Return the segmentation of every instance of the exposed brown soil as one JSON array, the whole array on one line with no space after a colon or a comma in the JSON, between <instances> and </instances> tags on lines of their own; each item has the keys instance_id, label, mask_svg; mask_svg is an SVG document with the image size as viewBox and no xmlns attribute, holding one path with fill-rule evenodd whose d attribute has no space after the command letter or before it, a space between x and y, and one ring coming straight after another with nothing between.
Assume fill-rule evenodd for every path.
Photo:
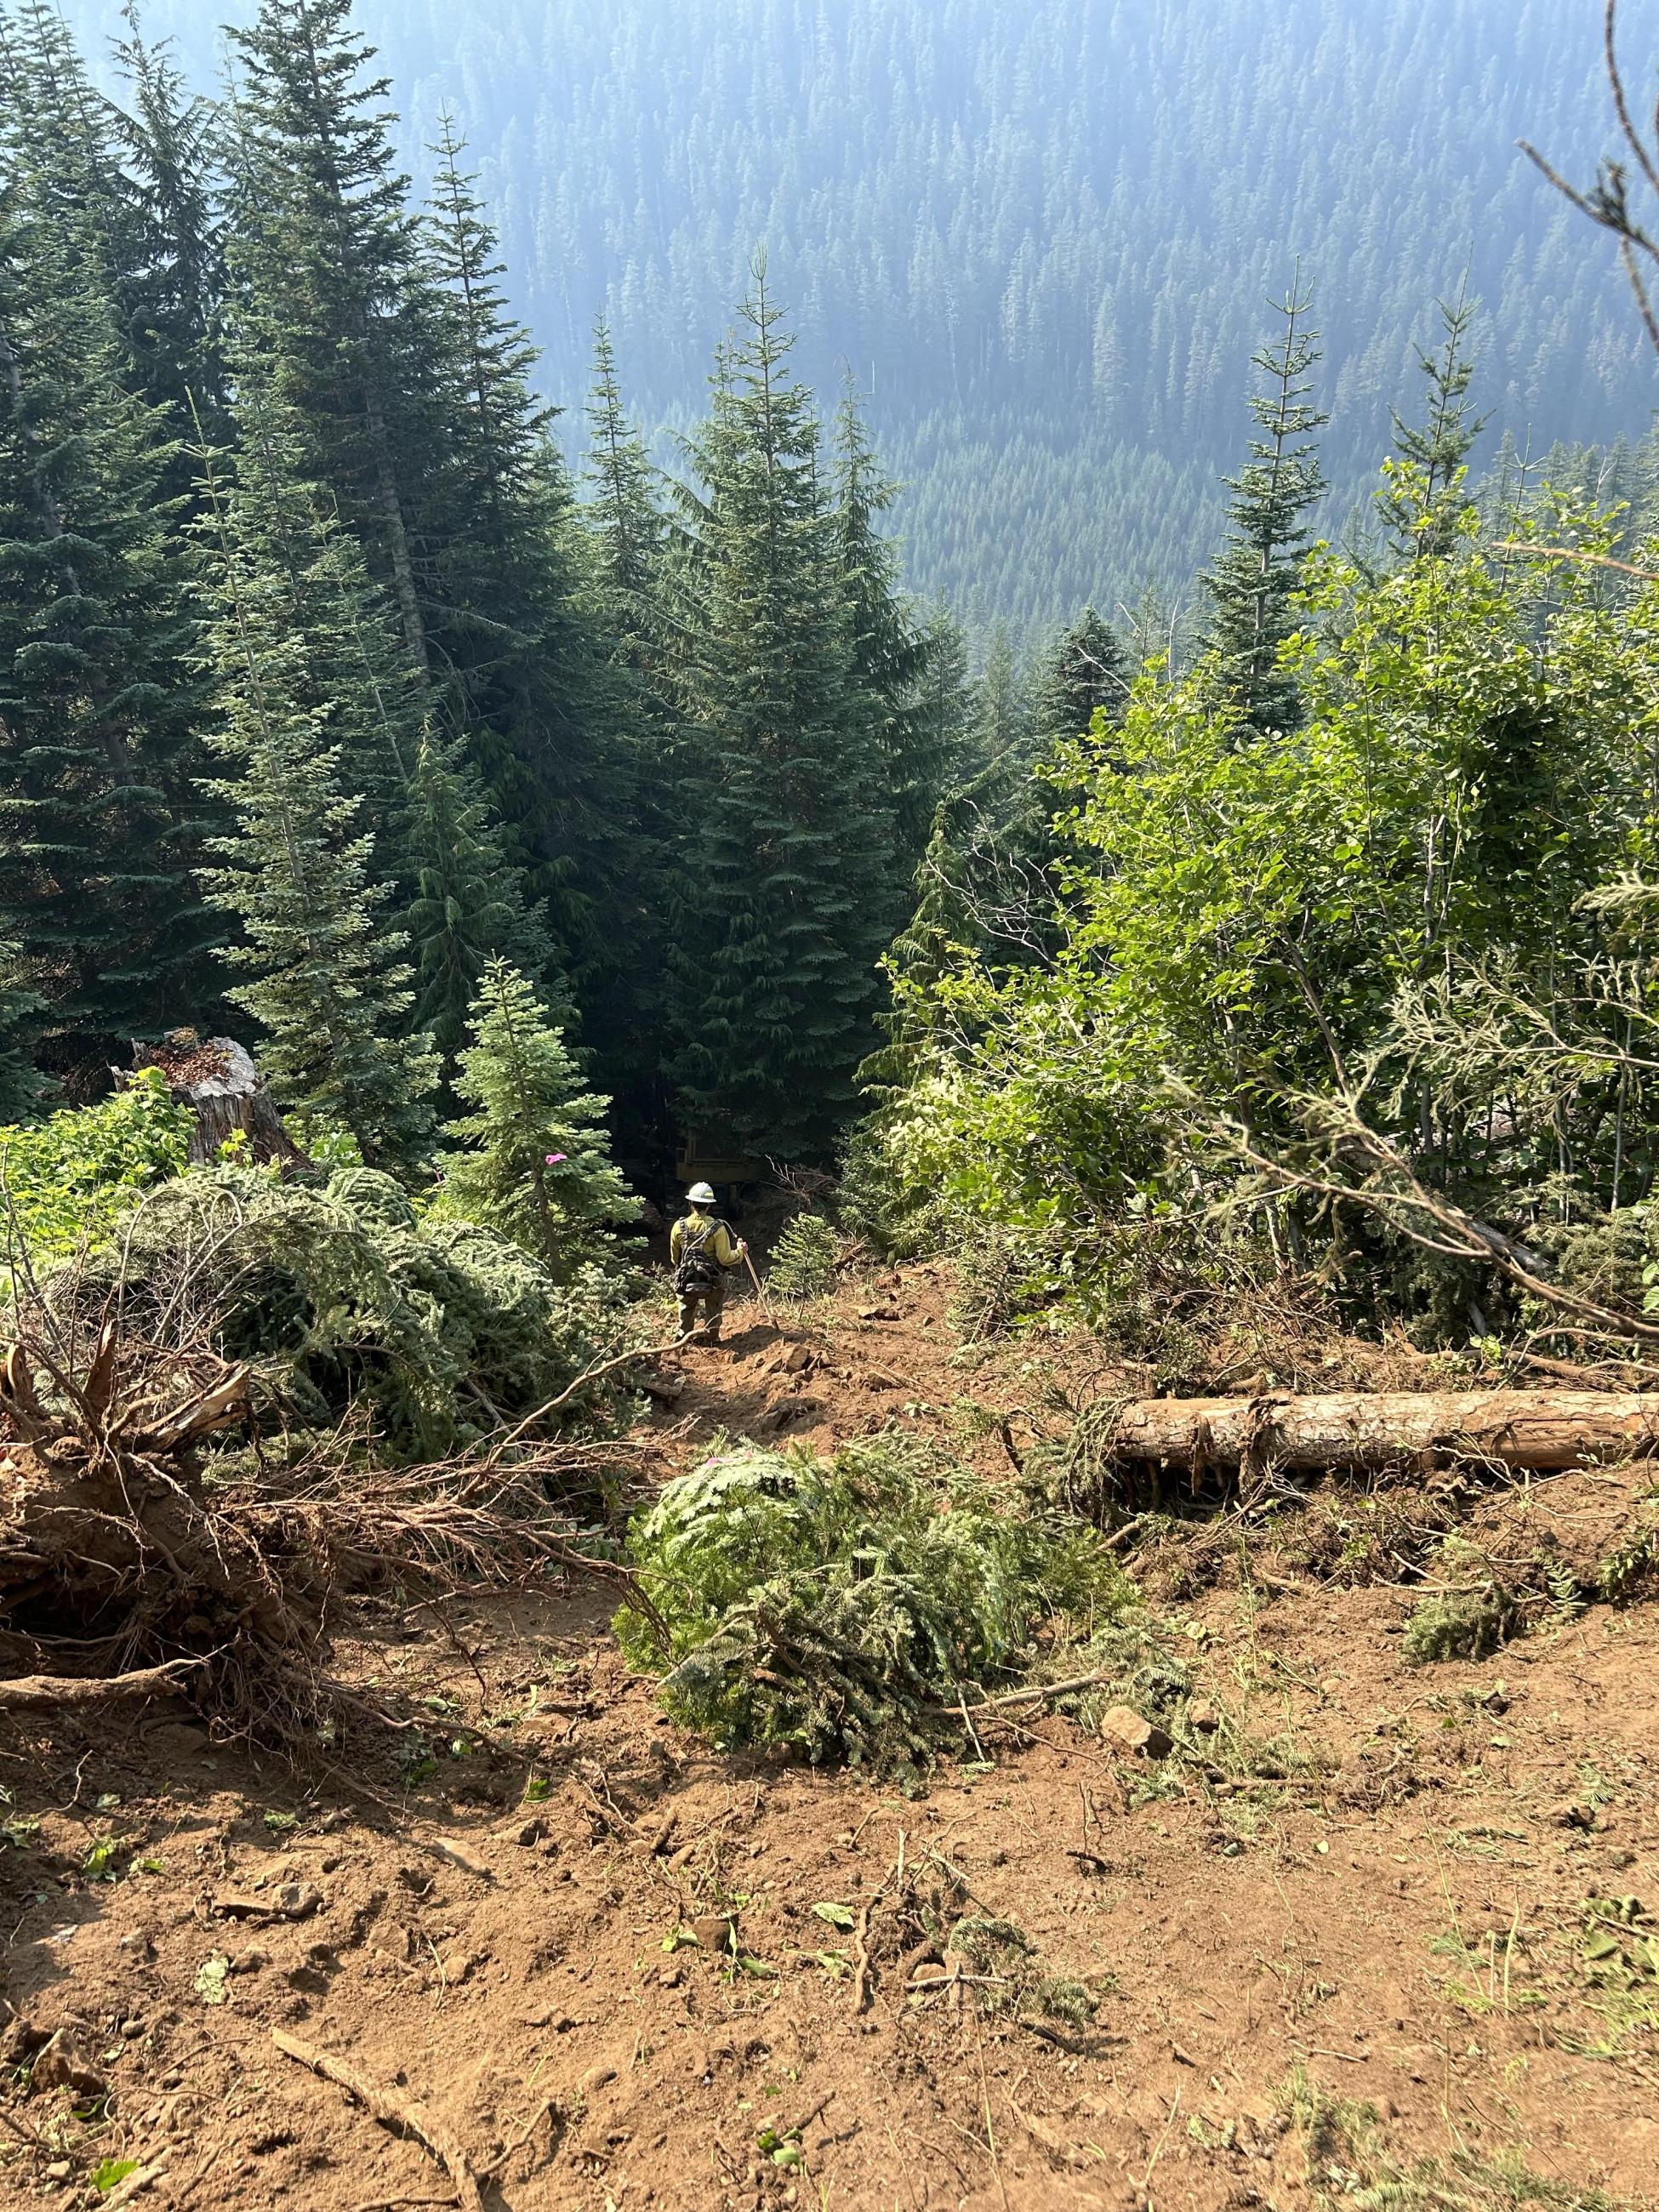
<instances>
[{"instance_id":1,"label":"exposed brown soil","mask_svg":"<svg viewBox=\"0 0 1659 2212\"><path fill-rule=\"evenodd\" d=\"M1275 1784L1147 1766L1053 1714L986 1729L987 1768L945 1771L913 1802L860 1778L721 1755L665 1723L608 1637L606 1594L586 1587L447 1610L362 1604L341 1652L347 1674L416 1724L335 1747L299 1778L160 1709L9 1723L0 1735L8 2068L0 2112L0 2196L18 2203L357 2209L451 2200L445 2167L276 2047L276 2028L337 2056L447 2124L495 2207L1300 2207L1342 2199L1346 2136L1289 2122L1291 2078L1376 2109L1377 2159L1494 2161L1519 2150L1542 2183L1650 2203L1659 2184L1659 1980L1618 1990L1584 1963L1586 1900L1624 1898L1630 1946L1659 1911L1659 1613L1650 1603L1540 1612L1534 1632L1481 1662L1408 1666L1398 1632L1414 1595L1338 1569L1299 1526L1245 1553L1223 1521L1206 1544L1163 1546L1143 1572L1217 1706L1291 1771ZM680 1395L647 1417L668 1473L724 1430L818 1447L896 1422L944 1436L990 1470L1025 1456L1042 1393L1102 1364L1089 1346L960 1347L941 1269L866 1279L782 1328L739 1305L725 1347L679 1356ZM1093 2028L983 2009L992 1982L906 1996L906 1976L929 1976L894 1907L911 1880L1020 1929L1041 1975L1084 1983L1099 2003ZM1491 1549L1604 1558L1653 1484L1636 1466L1456 1496L1455 1519ZM91 2185L97 2161L134 2158L154 2177L136 2199ZM868 2007L854 1969L867 1905ZM801 2165L770 2155L799 2134Z\"/></svg>"}]
</instances>

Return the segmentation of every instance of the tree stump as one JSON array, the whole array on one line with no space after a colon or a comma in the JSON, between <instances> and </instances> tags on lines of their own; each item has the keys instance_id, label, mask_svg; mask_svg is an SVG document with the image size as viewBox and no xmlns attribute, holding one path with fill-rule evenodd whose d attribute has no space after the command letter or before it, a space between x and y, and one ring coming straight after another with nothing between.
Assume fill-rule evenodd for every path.
<instances>
[{"instance_id":1,"label":"tree stump","mask_svg":"<svg viewBox=\"0 0 1659 2212\"><path fill-rule=\"evenodd\" d=\"M197 1118L188 1149L191 1164L209 1164L217 1158L223 1146L240 1131L246 1136L248 1158L260 1164L275 1164L287 1170L307 1170L315 1165L291 1139L249 1052L235 1041L222 1037L202 1040L192 1029L169 1031L156 1046L137 1048L134 1060L138 1068L156 1067L165 1075L171 1097L192 1109Z\"/></svg>"}]
</instances>

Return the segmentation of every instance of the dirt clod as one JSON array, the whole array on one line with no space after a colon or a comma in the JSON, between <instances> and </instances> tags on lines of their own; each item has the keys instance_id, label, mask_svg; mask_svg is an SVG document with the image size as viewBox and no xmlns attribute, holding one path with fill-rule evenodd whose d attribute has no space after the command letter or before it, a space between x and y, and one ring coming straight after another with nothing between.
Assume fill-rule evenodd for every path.
<instances>
[{"instance_id":1,"label":"dirt clod","mask_svg":"<svg viewBox=\"0 0 1659 2212\"><path fill-rule=\"evenodd\" d=\"M80 2096L103 2096L107 2086L104 2075L88 2059L78 2036L69 2028L60 2029L52 2037L34 2061L31 2075L31 2086L36 2089L67 2088Z\"/></svg>"},{"instance_id":2,"label":"dirt clod","mask_svg":"<svg viewBox=\"0 0 1659 2212\"><path fill-rule=\"evenodd\" d=\"M734 1948L737 1937L736 1918L726 1914L712 1912L696 1916L690 1923L692 1931L702 1949L713 1953L729 1952Z\"/></svg>"}]
</instances>

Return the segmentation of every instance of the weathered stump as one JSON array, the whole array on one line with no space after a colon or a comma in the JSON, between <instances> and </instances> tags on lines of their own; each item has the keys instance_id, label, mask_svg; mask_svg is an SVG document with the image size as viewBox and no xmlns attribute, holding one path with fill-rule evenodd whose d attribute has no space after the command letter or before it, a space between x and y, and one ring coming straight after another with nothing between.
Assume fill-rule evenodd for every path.
<instances>
[{"instance_id":1,"label":"weathered stump","mask_svg":"<svg viewBox=\"0 0 1659 2212\"><path fill-rule=\"evenodd\" d=\"M158 1068L166 1078L171 1097L195 1111L196 1122L188 1152L192 1164L209 1164L217 1158L223 1146L240 1132L247 1138L248 1156L255 1162L296 1170L311 1169L314 1164L293 1141L250 1054L240 1044L224 1037L202 1039L191 1029L172 1030L156 1045L137 1049L136 1066Z\"/></svg>"}]
</instances>

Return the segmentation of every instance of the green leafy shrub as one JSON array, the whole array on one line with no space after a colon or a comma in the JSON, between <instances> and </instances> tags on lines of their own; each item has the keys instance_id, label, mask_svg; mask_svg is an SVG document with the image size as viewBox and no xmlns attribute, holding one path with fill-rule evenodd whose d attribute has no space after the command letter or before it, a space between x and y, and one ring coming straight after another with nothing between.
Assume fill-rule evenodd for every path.
<instances>
[{"instance_id":1,"label":"green leafy shrub","mask_svg":"<svg viewBox=\"0 0 1659 2212\"><path fill-rule=\"evenodd\" d=\"M354 1408L368 1413L381 1444L404 1458L437 1457L547 1401L587 1365L615 1328L620 1291L593 1268L561 1284L515 1243L469 1222L420 1217L392 1177L363 1167L342 1169L323 1187L276 1181L267 1170L227 1167L193 1173L158 1189L133 1222L131 1237L100 1264L110 1289L125 1266L126 1307L133 1325L161 1328L182 1308L205 1318L227 1355L256 1362L301 1425L332 1425ZM97 1294L99 1269L85 1285Z\"/></svg>"},{"instance_id":2,"label":"green leafy shrub","mask_svg":"<svg viewBox=\"0 0 1659 2212\"><path fill-rule=\"evenodd\" d=\"M641 1617L624 1608L617 1623L625 1652L636 1665L666 1668L663 1692L668 1709L725 1745L788 1743L815 1762L842 1758L889 1768L924 1765L963 1725L951 1710L965 1697L1018 1674L1030 1662L1036 1630L1051 1618L1108 1614L1128 1603L1133 1592L1086 1528L1064 1517L1008 1512L979 1479L933 1468L918 1449L884 1437L847 1448L829 1462L745 1446L719 1453L669 1486L629 1532L644 1589L668 1626L669 1650L662 1654Z\"/></svg>"},{"instance_id":3,"label":"green leafy shrub","mask_svg":"<svg viewBox=\"0 0 1659 2212\"><path fill-rule=\"evenodd\" d=\"M124 1089L94 1106L61 1110L36 1123L0 1129L0 1178L10 1214L10 1242L21 1247L37 1267L108 1240L116 1224L143 1193L185 1170L194 1119L189 1109L173 1103L161 1072L149 1068L136 1074Z\"/></svg>"},{"instance_id":4,"label":"green leafy shrub","mask_svg":"<svg viewBox=\"0 0 1659 2212\"><path fill-rule=\"evenodd\" d=\"M798 1216L785 1227L774 1250L769 1272L769 1286L780 1296L791 1300L806 1301L824 1296L834 1285L837 1243L833 1227L822 1216L808 1212Z\"/></svg>"},{"instance_id":5,"label":"green leafy shrub","mask_svg":"<svg viewBox=\"0 0 1659 2212\"><path fill-rule=\"evenodd\" d=\"M1599 1562L1595 1577L1595 1594L1605 1602L1620 1605L1647 1595L1659 1577L1659 1521L1645 1520Z\"/></svg>"}]
</instances>

